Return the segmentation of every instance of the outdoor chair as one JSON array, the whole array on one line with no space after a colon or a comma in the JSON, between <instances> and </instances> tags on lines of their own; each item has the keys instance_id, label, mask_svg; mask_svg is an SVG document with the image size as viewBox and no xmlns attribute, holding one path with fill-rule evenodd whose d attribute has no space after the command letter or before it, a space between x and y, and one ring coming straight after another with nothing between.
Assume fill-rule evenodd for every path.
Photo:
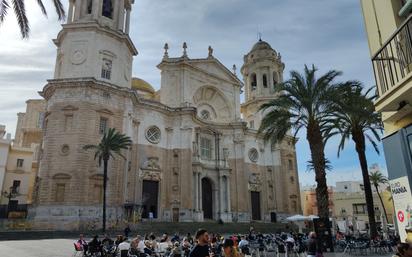
<instances>
[{"instance_id":1,"label":"outdoor chair","mask_svg":"<svg viewBox=\"0 0 412 257\"><path fill-rule=\"evenodd\" d=\"M83 248L82 245L76 242L72 244L74 244L74 253L73 251L72 257L83 256L84 254Z\"/></svg>"}]
</instances>

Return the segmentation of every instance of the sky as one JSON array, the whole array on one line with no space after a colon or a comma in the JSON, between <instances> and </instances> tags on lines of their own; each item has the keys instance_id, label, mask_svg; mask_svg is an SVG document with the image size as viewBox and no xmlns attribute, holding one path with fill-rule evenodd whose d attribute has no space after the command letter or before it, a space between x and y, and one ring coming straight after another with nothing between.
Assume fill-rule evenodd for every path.
<instances>
[{"instance_id":1,"label":"sky","mask_svg":"<svg viewBox=\"0 0 412 257\"><path fill-rule=\"evenodd\" d=\"M340 70L344 74L338 80L360 80L367 88L375 85L365 30L359 0L332 1L327 0L182 0L135 0L132 12L130 36L139 52L134 60L133 75L147 81L157 89L160 89L160 73L156 66L162 60L164 43L169 43L169 57L181 56L183 42L187 42L189 57L200 58L207 56L209 44L214 48L214 56L231 69L233 64L240 68L243 63L243 56L248 53L258 38L258 34L282 55L282 59L285 64L284 78L288 79L290 70L302 71L305 64L318 66L320 75L331 69ZM0 124L6 125L6 130L14 135L18 112L25 112L25 100L40 97L37 92L41 90L53 75L56 56L56 48L52 42L61 28L50 0L44 0L49 14L47 18L42 15L35 1L26 1L31 30L30 38L26 40L21 39L14 14L10 12L5 21L0 27ZM326 146L325 153L333 168L327 175L328 184L333 185L337 181L362 179L358 159L352 142L348 143L338 159L337 154L337 146L340 138L332 138ZM314 173L306 169L310 153L305 137L305 130L298 134L297 152L299 176L301 185L311 185L315 184ZM381 144L379 156L369 144L367 151L368 164L378 163L386 175L386 167Z\"/></svg>"}]
</instances>

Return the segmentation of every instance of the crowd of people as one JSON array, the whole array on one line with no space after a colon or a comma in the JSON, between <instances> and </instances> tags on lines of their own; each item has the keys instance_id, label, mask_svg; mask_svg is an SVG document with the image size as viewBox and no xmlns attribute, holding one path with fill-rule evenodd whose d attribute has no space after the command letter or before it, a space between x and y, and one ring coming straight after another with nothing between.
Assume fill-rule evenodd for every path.
<instances>
[{"instance_id":1,"label":"crowd of people","mask_svg":"<svg viewBox=\"0 0 412 257\"><path fill-rule=\"evenodd\" d=\"M209 234L207 230L203 229L199 229L193 238L190 233L183 237L177 234L171 236L164 234L159 238L152 233L144 236L137 235L131 238L129 236L131 232L130 228L126 228L124 235L119 235L113 240L106 234L100 239L97 235L93 237L91 241L87 242L82 234L75 244L76 252L81 252L84 257L96 257L100 256L105 257L233 257L256 256L264 256L263 252L268 251L268 246L272 245L276 247L273 252L282 253L291 253L297 256L318 257L322 257L322 244L314 232L306 234L286 234L288 233L264 235L257 233L252 229L248 234L225 236L217 234ZM412 257L412 246L408 244L399 244L397 248L397 252L393 257Z\"/></svg>"}]
</instances>

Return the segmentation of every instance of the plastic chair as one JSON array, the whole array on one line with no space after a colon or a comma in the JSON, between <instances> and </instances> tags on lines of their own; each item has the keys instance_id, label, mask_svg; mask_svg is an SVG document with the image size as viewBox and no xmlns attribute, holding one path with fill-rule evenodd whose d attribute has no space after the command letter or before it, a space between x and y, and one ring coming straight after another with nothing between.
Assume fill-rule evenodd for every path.
<instances>
[{"instance_id":1,"label":"plastic chair","mask_svg":"<svg viewBox=\"0 0 412 257\"><path fill-rule=\"evenodd\" d=\"M74 251L72 256L75 257L79 256L83 256L84 252L83 253L83 248L81 244L77 242L73 243L74 245Z\"/></svg>"}]
</instances>

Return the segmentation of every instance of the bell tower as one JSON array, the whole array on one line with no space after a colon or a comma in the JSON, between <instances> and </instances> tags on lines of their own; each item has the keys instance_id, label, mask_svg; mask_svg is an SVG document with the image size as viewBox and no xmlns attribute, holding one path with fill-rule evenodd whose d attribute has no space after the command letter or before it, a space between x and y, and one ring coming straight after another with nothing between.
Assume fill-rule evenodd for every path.
<instances>
[{"instance_id":1,"label":"bell tower","mask_svg":"<svg viewBox=\"0 0 412 257\"><path fill-rule=\"evenodd\" d=\"M249 128L258 129L260 125L261 120L263 117L262 113L258 111L262 104L276 97L275 89L277 84L283 81L283 71L285 66L281 59L281 55L274 50L270 45L270 44L260 39L252 48L250 52L244 56L244 63L241 69L241 72L243 76L245 87L245 103L242 104L241 108L244 118L247 122Z\"/></svg>"},{"instance_id":2,"label":"bell tower","mask_svg":"<svg viewBox=\"0 0 412 257\"><path fill-rule=\"evenodd\" d=\"M85 145L98 143L106 131L111 127L131 137L134 126L132 117L133 107L131 98L132 72L133 57L138 53L129 36L130 14L134 0L70 0L67 22L54 40L57 50L54 78L50 80L40 93L46 101L46 108L41 157L39 167L39 179L36 186L36 203L30 211L37 227L59 230L84 230L97 217L102 216L101 205L103 190L103 177L102 169L93 158L93 154L84 150ZM108 223L123 215L124 211L123 205L126 201L125 192L116 188L124 187L121 172L125 170L128 164L126 160L112 159L109 165L107 192L107 211Z\"/></svg>"},{"instance_id":3,"label":"bell tower","mask_svg":"<svg viewBox=\"0 0 412 257\"><path fill-rule=\"evenodd\" d=\"M129 36L130 24L130 14L134 0L70 0L67 20L54 42L58 48L54 78L57 79L92 78L104 81L119 86L131 88L131 80L133 56L137 55L137 51L132 42Z\"/></svg>"}]
</instances>

